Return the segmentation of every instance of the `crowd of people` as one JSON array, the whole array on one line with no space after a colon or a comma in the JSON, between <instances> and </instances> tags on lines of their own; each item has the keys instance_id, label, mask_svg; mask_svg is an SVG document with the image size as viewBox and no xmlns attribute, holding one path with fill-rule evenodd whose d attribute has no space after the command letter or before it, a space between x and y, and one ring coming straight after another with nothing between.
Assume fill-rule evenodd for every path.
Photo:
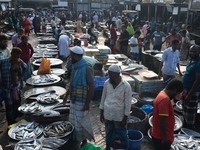
<instances>
[{"instance_id":1,"label":"crowd of people","mask_svg":"<svg viewBox=\"0 0 200 150\"><path fill-rule=\"evenodd\" d=\"M121 53L129 57L137 63L141 63L141 51L149 50L152 42L152 49L160 51L163 50L163 44L166 43L167 49L164 50L160 64L158 78L163 77L164 89L159 93L154 101L153 120L152 135L155 146L155 150L169 150L174 138L174 124L175 126L173 106L170 101L181 93L183 102L183 107L184 127L191 129L195 129L195 123L197 111L197 105L199 98L200 70L200 46L196 45L190 45L190 39L191 26L189 25L184 29L180 29L178 32L176 28L171 28L169 22L167 28L167 33L163 32L160 27L153 18L149 23L147 20L141 29L138 21L131 21L130 18L122 17L110 14L105 24L110 31L110 46L113 53ZM5 101L6 117L9 125L14 123L16 118L21 115L17 109L21 103L21 90L23 87L23 82L30 77L32 73L30 61L34 51L33 47L28 42L28 37L33 29L35 34L42 32L46 32L46 24L49 22L58 41L59 57L62 59L70 58L68 66L71 73L69 88L64 96L63 103L66 103L70 95L70 110L69 121L73 124L74 128L72 139L78 143L82 142L83 147L87 142L87 138L84 133L81 124L82 119L84 118L85 112L89 110L90 104L94 91L94 68L103 68L98 64L92 65L86 61L88 58L83 56L85 51L81 48L81 43L78 39L73 47L69 47L70 43L69 36L62 32L68 15L61 14L59 18L53 15L47 14L41 17L37 14L33 14L27 15L25 14L21 16L24 21L19 21L19 26L15 27L15 21L12 16L8 16L9 27L17 29L17 33L12 38L12 43L13 47L11 52L7 49L8 39L5 35L0 35L0 100ZM105 81L99 108L100 108L100 122L105 123L106 139L106 150L110 150L110 148L117 143L114 142L120 142L120 148L128 148L127 125L127 119L130 113L132 96L131 85L120 76L121 71L119 66L113 64L108 69L108 73L109 79ZM93 30L94 28L98 29L100 16L94 12L91 18L91 25L87 31L95 40L98 45L98 40ZM76 32L81 33L86 15L82 12L77 16L76 27ZM182 75L179 65L180 59L184 61L188 60L190 58L185 74ZM179 74L184 77L182 81L174 79L177 66ZM113 48L118 44L120 45L115 49ZM118 37L117 31L121 33Z\"/></svg>"}]
</instances>

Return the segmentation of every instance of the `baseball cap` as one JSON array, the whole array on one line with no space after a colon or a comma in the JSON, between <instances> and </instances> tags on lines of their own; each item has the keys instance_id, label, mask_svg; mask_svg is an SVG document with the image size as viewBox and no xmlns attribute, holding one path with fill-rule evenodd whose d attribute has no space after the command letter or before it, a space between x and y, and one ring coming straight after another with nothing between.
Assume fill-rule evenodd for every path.
<instances>
[{"instance_id":1,"label":"baseball cap","mask_svg":"<svg viewBox=\"0 0 200 150\"><path fill-rule=\"evenodd\" d=\"M70 49L73 53L78 54L83 54L83 49L79 46L75 46Z\"/></svg>"},{"instance_id":2,"label":"baseball cap","mask_svg":"<svg viewBox=\"0 0 200 150\"><path fill-rule=\"evenodd\" d=\"M114 64L112 64L108 69L108 70L113 72L120 73L121 71L120 72L120 67L118 65Z\"/></svg>"}]
</instances>

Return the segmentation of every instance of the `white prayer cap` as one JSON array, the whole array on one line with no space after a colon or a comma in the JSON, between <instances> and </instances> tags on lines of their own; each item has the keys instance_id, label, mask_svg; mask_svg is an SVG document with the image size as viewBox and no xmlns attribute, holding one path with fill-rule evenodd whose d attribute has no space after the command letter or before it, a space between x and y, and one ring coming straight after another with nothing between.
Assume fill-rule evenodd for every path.
<instances>
[{"instance_id":1,"label":"white prayer cap","mask_svg":"<svg viewBox=\"0 0 200 150\"><path fill-rule=\"evenodd\" d=\"M108 69L109 71L117 73L120 73L120 67L118 65L114 64L112 64Z\"/></svg>"},{"instance_id":2,"label":"white prayer cap","mask_svg":"<svg viewBox=\"0 0 200 150\"><path fill-rule=\"evenodd\" d=\"M73 53L78 54L83 54L83 49L79 46L75 46L70 49Z\"/></svg>"}]
</instances>

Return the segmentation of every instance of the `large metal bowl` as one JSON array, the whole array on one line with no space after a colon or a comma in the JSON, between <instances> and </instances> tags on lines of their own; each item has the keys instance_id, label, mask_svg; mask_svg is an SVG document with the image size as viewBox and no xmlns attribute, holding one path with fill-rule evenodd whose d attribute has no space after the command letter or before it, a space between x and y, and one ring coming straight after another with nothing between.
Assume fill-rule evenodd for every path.
<instances>
[{"instance_id":1,"label":"large metal bowl","mask_svg":"<svg viewBox=\"0 0 200 150\"><path fill-rule=\"evenodd\" d=\"M182 100L180 100L176 102L176 107L180 110L182 110ZM197 111L198 114L200 114L200 102L198 102Z\"/></svg>"},{"instance_id":2,"label":"large metal bowl","mask_svg":"<svg viewBox=\"0 0 200 150\"><path fill-rule=\"evenodd\" d=\"M181 129L183 125L183 123L181 119L175 114L174 116L175 118L175 122L174 131L177 131ZM153 116L152 114L149 118L149 124L152 128L153 124Z\"/></svg>"}]
</instances>

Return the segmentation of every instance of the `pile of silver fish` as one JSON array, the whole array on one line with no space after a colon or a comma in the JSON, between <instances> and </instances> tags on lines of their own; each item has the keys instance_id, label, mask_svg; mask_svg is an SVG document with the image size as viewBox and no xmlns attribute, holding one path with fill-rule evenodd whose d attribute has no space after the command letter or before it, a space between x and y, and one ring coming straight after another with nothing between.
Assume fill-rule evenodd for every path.
<instances>
[{"instance_id":1,"label":"pile of silver fish","mask_svg":"<svg viewBox=\"0 0 200 150\"><path fill-rule=\"evenodd\" d=\"M57 80L50 75L48 74L44 74L46 75L41 75L33 77L32 79L34 84L38 84L52 82L56 81Z\"/></svg>"},{"instance_id":2,"label":"pile of silver fish","mask_svg":"<svg viewBox=\"0 0 200 150\"><path fill-rule=\"evenodd\" d=\"M191 136L180 134L180 135L178 134L174 136L174 141L172 145L171 146L172 149L175 150L199 150L200 148L199 143L200 145L200 141L199 141L195 139Z\"/></svg>"},{"instance_id":3,"label":"pile of silver fish","mask_svg":"<svg viewBox=\"0 0 200 150\"><path fill-rule=\"evenodd\" d=\"M23 113L26 113L31 114L36 112L41 111L41 107L40 106L37 102L33 102L29 104L24 104L19 107L18 110Z\"/></svg>"},{"instance_id":4,"label":"pile of silver fish","mask_svg":"<svg viewBox=\"0 0 200 150\"><path fill-rule=\"evenodd\" d=\"M56 149L60 147L64 144L65 144L65 140L56 138L46 138L41 141L44 149L44 147L47 148Z\"/></svg>"},{"instance_id":5,"label":"pile of silver fish","mask_svg":"<svg viewBox=\"0 0 200 150\"><path fill-rule=\"evenodd\" d=\"M18 125L11 128L8 132L8 134L12 139L19 140L30 138L35 138L39 136L41 134L42 134L43 129L41 125L35 122L26 122L22 123Z\"/></svg>"},{"instance_id":6,"label":"pile of silver fish","mask_svg":"<svg viewBox=\"0 0 200 150\"><path fill-rule=\"evenodd\" d=\"M70 122L66 121L57 121L59 122L55 122L45 127L43 132L45 136L50 137L64 137L68 135L73 131L73 127Z\"/></svg>"},{"instance_id":7,"label":"pile of silver fish","mask_svg":"<svg viewBox=\"0 0 200 150\"><path fill-rule=\"evenodd\" d=\"M47 94L42 94L38 96L36 97L38 98L36 98L38 102L43 103L50 104L55 102L58 101L58 100L60 96L58 94L54 93L45 93Z\"/></svg>"},{"instance_id":8,"label":"pile of silver fish","mask_svg":"<svg viewBox=\"0 0 200 150\"><path fill-rule=\"evenodd\" d=\"M29 139L25 139L18 142L15 146L14 150L42 150L42 145L40 141L36 139L31 138Z\"/></svg>"}]
</instances>

